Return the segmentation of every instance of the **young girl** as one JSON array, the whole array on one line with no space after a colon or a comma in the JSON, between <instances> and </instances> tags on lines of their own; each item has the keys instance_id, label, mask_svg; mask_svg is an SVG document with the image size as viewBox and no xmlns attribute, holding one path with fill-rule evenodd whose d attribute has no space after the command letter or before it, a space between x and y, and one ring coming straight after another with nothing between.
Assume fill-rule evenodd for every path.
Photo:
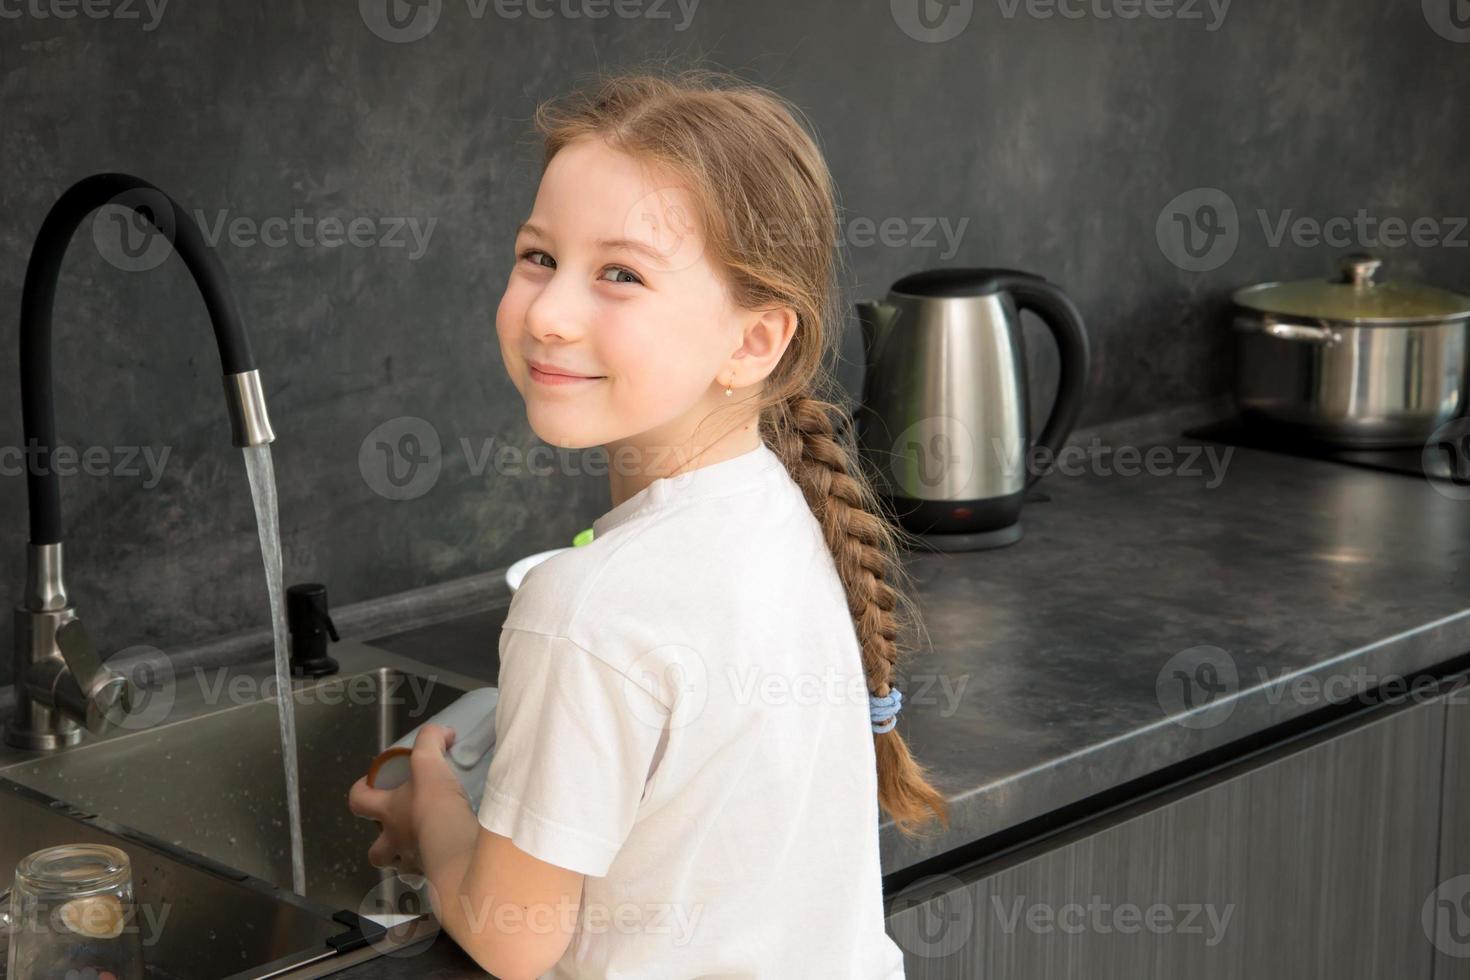
<instances>
[{"instance_id":1,"label":"young girl","mask_svg":"<svg viewBox=\"0 0 1470 980\"><path fill-rule=\"evenodd\" d=\"M412 780L391 792L354 785L350 807L383 827L368 856L374 865L425 874L432 907L444 929L487 971L510 978L901 978L903 957L884 931L878 839L879 805L909 834L946 811L897 731L896 641L913 605L897 587L896 527L882 519L849 442L824 364L840 325L835 286L837 218L829 171L793 107L769 91L707 72L620 76L537 110L546 161L532 212L516 236L516 260L495 321L503 360L538 438L562 448L606 447L614 507L594 522L594 540L534 567L516 593L501 635L497 745L476 819L443 755L454 733L426 725L412 750Z\"/></svg>"}]
</instances>

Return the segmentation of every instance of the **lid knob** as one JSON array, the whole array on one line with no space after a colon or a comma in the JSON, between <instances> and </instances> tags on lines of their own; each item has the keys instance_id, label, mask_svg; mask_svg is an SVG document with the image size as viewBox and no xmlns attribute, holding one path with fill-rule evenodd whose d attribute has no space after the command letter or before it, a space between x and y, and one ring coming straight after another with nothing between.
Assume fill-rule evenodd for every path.
<instances>
[{"instance_id":1,"label":"lid knob","mask_svg":"<svg viewBox=\"0 0 1470 980\"><path fill-rule=\"evenodd\" d=\"M1340 262L1341 282L1349 283L1358 288L1365 288L1374 284L1373 279L1376 272L1382 264L1381 260L1366 253L1353 253L1343 257Z\"/></svg>"}]
</instances>

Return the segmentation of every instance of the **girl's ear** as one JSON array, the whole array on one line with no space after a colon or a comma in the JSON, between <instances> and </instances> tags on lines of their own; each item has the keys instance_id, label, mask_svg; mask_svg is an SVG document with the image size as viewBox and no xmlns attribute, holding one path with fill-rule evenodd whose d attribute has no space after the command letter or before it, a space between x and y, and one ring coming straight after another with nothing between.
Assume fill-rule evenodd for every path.
<instances>
[{"instance_id":1,"label":"girl's ear","mask_svg":"<svg viewBox=\"0 0 1470 980\"><path fill-rule=\"evenodd\" d=\"M737 373L739 385L755 384L769 375L781 358L794 336L798 320L796 312L789 305L753 312L745 327L742 345L733 355L731 369Z\"/></svg>"}]
</instances>

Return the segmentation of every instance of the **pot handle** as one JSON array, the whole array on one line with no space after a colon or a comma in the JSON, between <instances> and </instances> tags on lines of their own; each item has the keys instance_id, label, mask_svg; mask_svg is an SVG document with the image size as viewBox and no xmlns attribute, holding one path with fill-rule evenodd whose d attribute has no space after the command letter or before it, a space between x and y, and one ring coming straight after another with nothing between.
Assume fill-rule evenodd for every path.
<instances>
[{"instance_id":1,"label":"pot handle","mask_svg":"<svg viewBox=\"0 0 1470 980\"><path fill-rule=\"evenodd\" d=\"M1238 317L1235 322L1235 328L1248 332L1259 332L1282 340L1297 341L1325 346L1333 346L1341 341L1341 335L1323 323L1310 324L1279 320L1271 317Z\"/></svg>"}]
</instances>

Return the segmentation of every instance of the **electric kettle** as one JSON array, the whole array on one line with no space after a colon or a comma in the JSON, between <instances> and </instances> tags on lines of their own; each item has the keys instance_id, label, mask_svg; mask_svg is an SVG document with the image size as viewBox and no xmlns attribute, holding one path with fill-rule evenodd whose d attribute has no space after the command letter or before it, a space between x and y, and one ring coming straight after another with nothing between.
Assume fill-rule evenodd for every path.
<instances>
[{"instance_id":1,"label":"electric kettle","mask_svg":"<svg viewBox=\"0 0 1470 980\"><path fill-rule=\"evenodd\" d=\"M1044 471L1031 462L1054 458L1073 428L1081 409L1089 372L1089 344L1081 316L1065 293L1038 275L1007 269L956 268L918 272L895 282L884 301L857 303L866 361L864 396L856 414L858 447L875 481L875 488L902 527L913 533L922 547L937 551L965 551L1011 544L1021 538L1020 514L1027 487ZM1032 448L1029 444L1028 384L1019 309L1036 313L1054 336L1061 359L1058 391L1049 417Z\"/></svg>"}]
</instances>

